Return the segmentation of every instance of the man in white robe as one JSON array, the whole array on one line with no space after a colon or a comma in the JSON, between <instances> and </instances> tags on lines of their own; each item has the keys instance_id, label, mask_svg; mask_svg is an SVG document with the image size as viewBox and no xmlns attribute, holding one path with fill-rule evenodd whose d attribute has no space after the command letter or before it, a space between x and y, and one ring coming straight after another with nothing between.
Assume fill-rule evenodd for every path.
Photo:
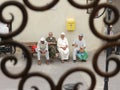
<instances>
[{"instance_id":1,"label":"man in white robe","mask_svg":"<svg viewBox=\"0 0 120 90\"><path fill-rule=\"evenodd\" d=\"M65 34L66 33L62 32L60 38L58 38L57 44L59 53L60 53L61 58L61 62L64 63L64 60L68 60L69 58L69 52L68 41L66 37L65 38Z\"/></svg>"}]
</instances>

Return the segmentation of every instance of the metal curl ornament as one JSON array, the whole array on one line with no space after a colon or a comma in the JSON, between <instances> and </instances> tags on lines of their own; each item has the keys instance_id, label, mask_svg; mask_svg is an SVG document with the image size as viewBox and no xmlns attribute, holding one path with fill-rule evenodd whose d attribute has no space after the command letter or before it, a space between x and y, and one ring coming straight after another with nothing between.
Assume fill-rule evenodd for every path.
<instances>
[{"instance_id":1,"label":"metal curl ornament","mask_svg":"<svg viewBox=\"0 0 120 90\"><path fill-rule=\"evenodd\" d=\"M82 5L77 3L73 0L68 0L69 3L74 7L80 9L86 9L95 7L97 4L98 6L98 4L100 0L95 0L91 3L87 5Z\"/></svg>"},{"instance_id":2,"label":"metal curl ornament","mask_svg":"<svg viewBox=\"0 0 120 90\"><path fill-rule=\"evenodd\" d=\"M0 37L3 38L8 39L13 37L17 35L23 31L27 24L28 19L28 15L26 10L24 6L20 3L15 1L7 1L3 3L0 7L0 20L1 22L9 24L11 21L12 20L14 20L14 18L13 14L10 13L12 17L12 19L11 20L7 20L3 18L2 13L5 7L6 9L7 6L11 6L12 5L17 7L21 10L23 18L23 19L20 26L13 32L11 32L7 34L0 34Z\"/></svg>"},{"instance_id":3,"label":"metal curl ornament","mask_svg":"<svg viewBox=\"0 0 120 90\"><path fill-rule=\"evenodd\" d=\"M94 25L94 19L96 15L97 12L102 8L109 8L114 12L115 18L110 22L105 21L105 17L104 20L105 24L110 25L112 25L116 23L119 19L119 12L117 8L111 5L107 4L101 4L99 5L95 8L93 10L91 14L90 13L89 22L90 29L94 35L103 40L108 41L115 41L119 39L120 37L120 35L113 36L111 37L100 34L97 30Z\"/></svg>"},{"instance_id":4,"label":"metal curl ornament","mask_svg":"<svg viewBox=\"0 0 120 90\"><path fill-rule=\"evenodd\" d=\"M9 61L14 61L14 65L18 64L17 63L17 58L14 56L6 56L2 59L1 64L1 69L2 71L7 77L15 79L18 78L26 76L30 69L32 64L32 57L30 51L23 45L15 41L9 40L5 40L7 41L0 42L0 45L7 45L8 44L12 46L12 45L15 46L19 47L20 48L24 51L25 51L25 52L27 56L26 59L27 57L27 64L24 70L21 72L17 74L13 74L11 73L7 70L5 65L7 62L7 61L11 60Z\"/></svg>"},{"instance_id":5,"label":"metal curl ornament","mask_svg":"<svg viewBox=\"0 0 120 90\"><path fill-rule=\"evenodd\" d=\"M92 63L93 67L96 72L97 73L101 76L106 77L112 77L116 75L119 71L120 67L120 63L119 58L118 58L114 56L115 57L111 56L107 59L107 61L108 65L110 61L114 61L116 63L116 67L115 70L114 70L110 72L104 72L99 69L98 65L97 61L98 63L98 58L101 52L109 47L116 46L120 46L120 43L114 42L110 43L109 43L105 45L100 48L99 49L95 54L94 54Z\"/></svg>"},{"instance_id":6,"label":"metal curl ornament","mask_svg":"<svg viewBox=\"0 0 120 90\"><path fill-rule=\"evenodd\" d=\"M35 90L40 90L36 87L34 86L30 87L33 88Z\"/></svg>"},{"instance_id":7,"label":"metal curl ornament","mask_svg":"<svg viewBox=\"0 0 120 90\"><path fill-rule=\"evenodd\" d=\"M94 90L96 83L96 78L94 74L93 75L93 71L92 73L89 69L83 68L77 67L79 68L74 68L70 70L69 70L63 75L62 76L59 80L59 82L58 82L56 90L62 90L62 85L65 79L71 74L79 71L87 73L90 77L91 79L91 84L88 90ZM77 90L77 86L82 83L76 83L75 88L74 86L74 90Z\"/></svg>"},{"instance_id":8,"label":"metal curl ornament","mask_svg":"<svg viewBox=\"0 0 120 90\"><path fill-rule=\"evenodd\" d=\"M81 85L83 85L83 83L79 82L75 84L74 89L75 90L79 90L78 86Z\"/></svg>"},{"instance_id":9,"label":"metal curl ornament","mask_svg":"<svg viewBox=\"0 0 120 90\"><path fill-rule=\"evenodd\" d=\"M41 77L45 79L47 82L48 80L49 85L50 83L51 90L57 90L55 88L55 84L54 83L50 77L42 73L39 73L35 72L33 73L29 73L24 77L21 79L19 85L18 90L23 90L24 85L27 79L31 78L32 77ZM36 90L40 90L35 86L30 87L35 89Z\"/></svg>"},{"instance_id":10,"label":"metal curl ornament","mask_svg":"<svg viewBox=\"0 0 120 90\"><path fill-rule=\"evenodd\" d=\"M28 1L30 0L23 0L23 1L27 7L31 9L31 10L38 11L45 11L50 9L56 5L59 1L60 0L54 0L48 4L47 5L38 7L33 5Z\"/></svg>"}]
</instances>

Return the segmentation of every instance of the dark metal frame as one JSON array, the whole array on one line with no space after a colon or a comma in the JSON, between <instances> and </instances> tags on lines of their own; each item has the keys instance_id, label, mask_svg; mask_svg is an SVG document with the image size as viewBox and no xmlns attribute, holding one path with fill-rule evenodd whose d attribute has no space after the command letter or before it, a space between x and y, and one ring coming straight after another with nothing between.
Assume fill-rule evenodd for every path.
<instances>
[{"instance_id":1,"label":"dark metal frame","mask_svg":"<svg viewBox=\"0 0 120 90\"><path fill-rule=\"evenodd\" d=\"M111 57L113 47L110 47L106 49L106 66L105 71L108 72L109 70L109 63L107 63L107 59L108 59L110 55ZM109 21L111 20L111 18L112 10L108 8L107 9L107 13L106 11L107 15L106 19ZM109 78L107 77L105 77L104 82L104 90L108 90L108 86ZM110 35L110 29L112 29L109 24L107 27L107 35Z\"/></svg>"}]
</instances>

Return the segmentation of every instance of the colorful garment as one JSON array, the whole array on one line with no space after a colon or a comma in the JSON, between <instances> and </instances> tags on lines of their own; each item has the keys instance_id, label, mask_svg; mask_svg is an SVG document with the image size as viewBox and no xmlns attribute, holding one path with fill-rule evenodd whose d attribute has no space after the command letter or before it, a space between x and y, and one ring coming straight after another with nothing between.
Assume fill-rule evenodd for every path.
<instances>
[{"instance_id":1,"label":"colorful garment","mask_svg":"<svg viewBox=\"0 0 120 90\"><path fill-rule=\"evenodd\" d=\"M82 52L78 52L77 54L77 57L81 60L85 60L86 61L88 57L88 55L86 51Z\"/></svg>"}]
</instances>

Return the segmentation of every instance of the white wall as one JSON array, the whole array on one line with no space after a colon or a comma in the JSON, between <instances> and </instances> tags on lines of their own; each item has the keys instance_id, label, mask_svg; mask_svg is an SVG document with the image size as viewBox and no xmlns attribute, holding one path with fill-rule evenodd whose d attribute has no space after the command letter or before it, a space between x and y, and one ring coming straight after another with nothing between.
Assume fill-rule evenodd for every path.
<instances>
[{"instance_id":1,"label":"white wall","mask_svg":"<svg viewBox=\"0 0 120 90\"><path fill-rule=\"evenodd\" d=\"M55 37L57 38L59 37L61 32L65 32L67 37L69 41L70 48L72 51L72 47L71 45L74 39L78 39L77 38L80 33L83 33L85 37L84 37L86 41L87 46L87 50L90 51L96 49L101 45L102 41L94 36L90 30L88 23L89 18L89 14L86 13L86 10L77 9L70 5L67 0L60 0L60 1L55 7L50 10L43 12L37 12L33 11L26 7L28 12L28 19L29 17L28 23L24 31L20 34L13 39L15 39L19 41L38 41L41 36L43 36L47 37L49 31L53 32ZM10 12L14 13L15 17L15 21L13 23L13 29L17 28L17 27L21 21L22 17L19 9L18 9L14 7L9 7L3 12L5 13L4 15L8 18L10 18L9 12ZM70 18L74 18L76 21L76 30L71 32L68 32L66 29L66 19L70 17ZM95 20L96 25L100 32L102 32L104 27L104 25L102 17L100 18ZM36 2L33 1L34 6L35 5L38 5L38 2L44 1L43 5L44 3L48 1L52 1L50 0L45 0L47 1L41 0L36 0ZM86 0L81 0L78 2L82 3L86 3ZM14 1L20 1L18 2L23 3L22 0L16 0ZM107 0L101 0L101 2L105 2ZM5 1L9 1L11 0L7 0ZM32 3L32 0L28 0L31 1Z\"/></svg>"}]
</instances>

